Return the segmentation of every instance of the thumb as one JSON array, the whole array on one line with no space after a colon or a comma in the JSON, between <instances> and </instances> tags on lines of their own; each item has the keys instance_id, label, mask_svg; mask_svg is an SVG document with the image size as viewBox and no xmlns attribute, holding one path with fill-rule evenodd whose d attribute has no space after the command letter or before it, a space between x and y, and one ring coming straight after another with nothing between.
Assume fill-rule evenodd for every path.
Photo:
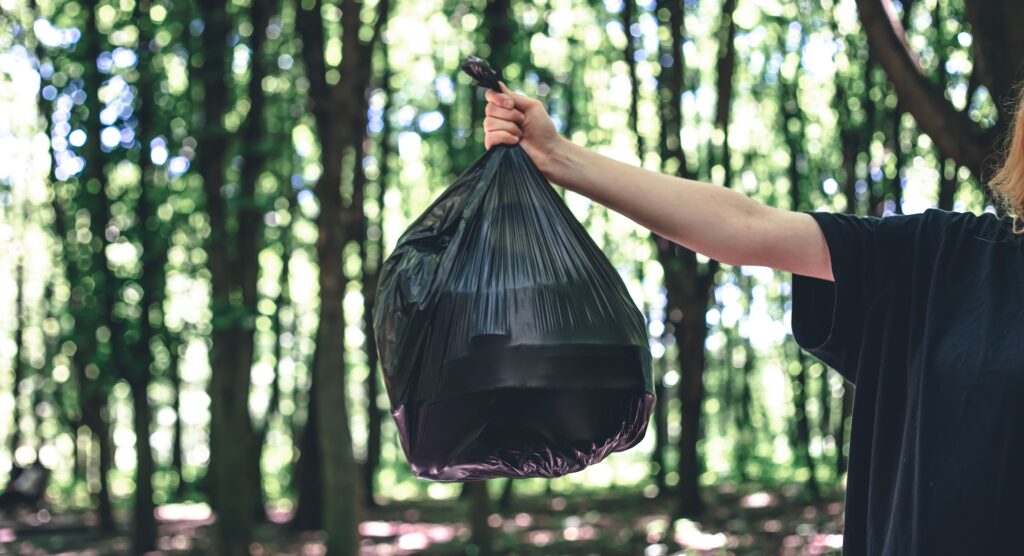
<instances>
[{"instance_id":1,"label":"thumb","mask_svg":"<svg viewBox=\"0 0 1024 556\"><path fill-rule=\"evenodd\" d=\"M512 91L506 86L504 82L499 81L499 86L504 94L513 100L516 109L525 112L528 108L532 107L534 103L539 102L534 99L525 96Z\"/></svg>"}]
</instances>

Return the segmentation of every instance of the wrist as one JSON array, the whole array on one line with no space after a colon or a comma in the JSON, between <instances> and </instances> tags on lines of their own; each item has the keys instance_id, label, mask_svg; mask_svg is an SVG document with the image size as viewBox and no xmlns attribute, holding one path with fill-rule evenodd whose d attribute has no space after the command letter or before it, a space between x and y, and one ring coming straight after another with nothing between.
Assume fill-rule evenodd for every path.
<instances>
[{"instance_id":1,"label":"wrist","mask_svg":"<svg viewBox=\"0 0 1024 556\"><path fill-rule=\"evenodd\" d=\"M561 135L557 135L552 144L546 151L538 167L548 180L567 189L572 189L571 185L572 181L571 177L578 166L579 152L580 148L568 139Z\"/></svg>"}]
</instances>

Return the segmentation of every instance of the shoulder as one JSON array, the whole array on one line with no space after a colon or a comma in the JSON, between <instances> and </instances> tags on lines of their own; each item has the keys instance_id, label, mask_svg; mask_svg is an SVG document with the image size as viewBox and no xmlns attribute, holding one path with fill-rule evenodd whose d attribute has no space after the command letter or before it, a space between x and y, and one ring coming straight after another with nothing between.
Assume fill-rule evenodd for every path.
<instances>
[{"instance_id":1,"label":"shoulder","mask_svg":"<svg viewBox=\"0 0 1024 556\"><path fill-rule=\"evenodd\" d=\"M991 212L985 212L979 213L950 211L934 208L930 208L922 213L922 219L930 236L937 239L941 243L945 242L956 243L965 242L969 243L982 242L997 244L1008 243L1018 243L1024 240L1024 236L1013 233L1013 222L1010 216L1001 217Z\"/></svg>"},{"instance_id":2,"label":"shoulder","mask_svg":"<svg viewBox=\"0 0 1024 556\"><path fill-rule=\"evenodd\" d=\"M921 212L908 214L897 214L877 218L877 225L880 231L880 235L892 238L903 237L916 243L929 243L937 245L950 238L969 236L983 236L994 237L998 235L999 230L1007 224L1006 219L999 219L995 214L986 212L979 214L963 211L953 211L937 208L928 208Z\"/></svg>"},{"instance_id":3,"label":"shoulder","mask_svg":"<svg viewBox=\"0 0 1024 556\"><path fill-rule=\"evenodd\" d=\"M951 211L938 208L929 208L921 212L880 216L867 216L837 212L815 211L804 211L815 218L827 236L846 236L850 238L860 238L882 249L904 247L910 244L927 244L938 245L945 241L960 238L972 238L999 242L1024 241L1024 236L1012 234L1012 222L1009 217L999 217L989 212L976 213L961 211Z\"/></svg>"},{"instance_id":4,"label":"shoulder","mask_svg":"<svg viewBox=\"0 0 1024 556\"><path fill-rule=\"evenodd\" d=\"M844 213L818 212L811 213L821 226L830 250L838 258L849 261L850 265L863 267L871 261L879 277L907 273L916 266L931 266L938 257L957 251L976 251L1002 242L1024 241L1024 237L1012 234L1010 220L998 218L995 214L951 211L935 208L929 208L921 212L880 216L863 216ZM838 262L833 259L833 273Z\"/></svg>"},{"instance_id":5,"label":"shoulder","mask_svg":"<svg viewBox=\"0 0 1024 556\"><path fill-rule=\"evenodd\" d=\"M867 242L881 248L903 246L910 243L940 239L952 227L964 227L968 220L978 217L970 213L962 213L930 208L922 212L905 214L891 214L883 216L863 215L835 212L817 212L811 213L826 232L835 230L837 235L847 235L858 237Z\"/></svg>"}]
</instances>

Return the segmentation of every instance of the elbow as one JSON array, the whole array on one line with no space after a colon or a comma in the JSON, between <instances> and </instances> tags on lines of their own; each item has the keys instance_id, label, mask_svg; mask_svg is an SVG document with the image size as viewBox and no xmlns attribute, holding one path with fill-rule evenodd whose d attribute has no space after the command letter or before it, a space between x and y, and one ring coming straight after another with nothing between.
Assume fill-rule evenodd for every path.
<instances>
[{"instance_id":1,"label":"elbow","mask_svg":"<svg viewBox=\"0 0 1024 556\"><path fill-rule=\"evenodd\" d=\"M727 227L723 233L726 238L718 257L713 257L723 263L735 266L769 266L773 244L773 211L779 210L744 197L744 202L737 203L737 214L729 219L732 225Z\"/></svg>"}]
</instances>

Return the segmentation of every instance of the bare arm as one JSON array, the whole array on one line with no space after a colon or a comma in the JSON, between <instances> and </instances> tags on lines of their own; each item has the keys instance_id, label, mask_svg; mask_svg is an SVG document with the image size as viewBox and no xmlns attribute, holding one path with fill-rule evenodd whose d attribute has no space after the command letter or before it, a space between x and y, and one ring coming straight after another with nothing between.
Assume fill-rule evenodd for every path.
<instances>
[{"instance_id":1,"label":"bare arm","mask_svg":"<svg viewBox=\"0 0 1024 556\"><path fill-rule=\"evenodd\" d=\"M762 204L732 189L650 171L617 161L581 147L558 134L540 102L514 93L505 88L504 94L488 91L487 117L484 123L487 149L496 144L521 144L549 180L615 210L656 233L708 257L727 264L765 266L793 273L832 281L831 261L823 233L811 216L800 212L779 209Z\"/></svg>"}]
</instances>

